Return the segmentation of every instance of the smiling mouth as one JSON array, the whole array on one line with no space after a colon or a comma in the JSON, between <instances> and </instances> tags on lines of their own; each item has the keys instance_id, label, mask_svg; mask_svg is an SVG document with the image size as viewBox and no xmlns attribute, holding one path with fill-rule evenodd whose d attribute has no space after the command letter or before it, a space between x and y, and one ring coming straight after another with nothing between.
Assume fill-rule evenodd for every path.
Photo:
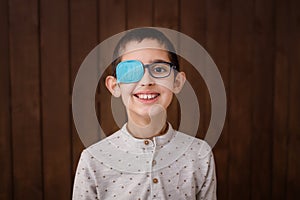
<instances>
[{"instance_id":1,"label":"smiling mouth","mask_svg":"<svg viewBox=\"0 0 300 200\"><path fill-rule=\"evenodd\" d=\"M140 94L135 94L133 95L139 99L144 100L152 100L157 98L160 94L158 93L152 93L148 94L138 93Z\"/></svg>"}]
</instances>

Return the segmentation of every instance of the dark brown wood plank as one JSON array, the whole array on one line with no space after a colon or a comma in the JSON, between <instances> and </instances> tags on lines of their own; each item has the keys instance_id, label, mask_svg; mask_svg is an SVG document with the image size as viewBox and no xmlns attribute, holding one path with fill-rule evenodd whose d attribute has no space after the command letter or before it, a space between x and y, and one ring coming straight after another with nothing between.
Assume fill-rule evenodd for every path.
<instances>
[{"instance_id":1,"label":"dark brown wood plank","mask_svg":"<svg viewBox=\"0 0 300 200\"><path fill-rule=\"evenodd\" d=\"M179 14L180 16L179 9L179 1L175 0L163 0L165 1L157 0L153 0L154 4L153 3L154 14L153 25L155 26L173 29L175 30L179 30Z\"/></svg>"},{"instance_id":2,"label":"dark brown wood plank","mask_svg":"<svg viewBox=\"0 0 300 200\"><path fill-rule=\"evenodd\" d=\"M201 45L206 48L206 1L204 0L189 0L187 1L180 1L180 18L179 31L180 31L186 34L190 37L196 40Z\"/></svg>"},{"instance_id":3,"label":"dark brown wood plank","mask_svg":"<svg viewBox=\"0 0 300 200\"><path fill-rule=\"evenodd\" d=\"M289 6L290 19L289 20L290 24L289 41L289 53L290 57L289 59L290 71L289 78L290 82L289 89L290 93L289 104L289 116L288 129L289 133L288 146L288 157L287 180L287 190L286 199L299 199L300 197L299 193L300 183L299 179L300 175L300 162L299 158L300 146L300 128L299 124L300 116L300 107L299 103L300 99L300 86L299 82L300 76L300 37L299 39L300 31L300 14L299 10L300 6L300 2L295 0L291 0Z\"/></svg>"},{"instance_id":4,"label":"dark brown wood plank","mask_svg":"<svg viewBox=\"0 0 300 200\"><path fill-rule=\"evenodd\" d=\"M179 30L180 17L179 2L180 1L170 0L166 0L162 1L158 0L153 0L153 26L167 28L175 30ZM178 128L180 124L180 106L177 100L174 95L173 99L171 103L168 108L167 115L167 120L172 124L175 129L179 129Z\"/></svg>"},{"instance_id":5,"label":"dark brown wood plank","mask_svg":"<svg viewBox=\"0 0 300 200\"><path fill-rule=\"evenodd\" d=\"M273 83L274 81L273 126L273 145L272 154L273 152L272 161L272 180L272 199L277 200L285 199L286 195L287 157L288 151L287 147L288 133L288 110L289 92L288 88L289 82L289 77L288 44L289 32L288 13L289 13L287 4L282 1L276 1L275 6L276 14L275 18L276 28L275 36L276 38L275 57L274 64L275 62L274 77Z\"/></svg>"},{"instance_id":6,"label":"dark brown wood plank","mask_svg":"<svg viewBox=\"0 0 300 200\"><path fill-rule=\"evenodd\" d=\"M210 54L212 58L215 62L221 74L226 90L227 96L229 97L230 95L229 74L230 70L230 26L231 6L230 1L224 0L218 0L214 1L207 1L206 4L207 19L206 26L207 50ZM229 168L228 167L229 151L228 144L229 146L230 133L228 130L228 121L226 121L220 138L218 142L214 148L214 152L217 172L218 192L218 197L221 199L228 199L228 190L229 186L228 177ZM206 115L206 120L210 120L209 116ZM230 105L230 103L227 99L227 105ZM230 114L230 109L227 113ZM208 108L206 112L210 110Z\"/></svg>"},{"instance_id":7,"label":"dark brown wood plank","mask_svg":"<svg viewBox=\"0 0 300 200\"><path fill-rule=\"evenodd\" d=\"M126 1L99 1L99 35L100 41L104 41L110 37L123 31L125 31L126 27ZM98 101L99 121L105 135L109 135L119 129L119 128L115 122L112 114L111 103L111 96L112 96L105 86L105 79L107 75L111 75L112 73L111 69L107 67L107 69L100 79L98 87L99 87L98 94L99 98L96 100ZM113 15L110 13L114 13Z\"/></svg>"},{"instance_id":8,"label":"dark brown wood plank","mask_svg":"<svg viewBox=\"0 0 300 200\"><path fill-rule=\"evenodd\" d=\"M287 155L288 151L287 147L288 133L288 110L289 92L288 88L289 82L289 77L288 44L287 42L289 37L288 14L288 8L287 4L281 1L276 1L276 51L274 83L274 116L273 149L273 179L272 194L272 198L277 199L285 199L286 195L286 183Z\"/></svg>"},{"instance_id":9,"label":"dark brown wood plank","mask_svg":"<svg viewBox=\"0 0 300 200\"><path fill-rule=\"evenodd\" d=\"M98 9L99 15L99 30L100 42L108 38L125 30L126 26L126 1L101 1L100 0Z\"/></svg>"},{"instance_id":10,"label":"dark brown wood plank","mask_svg":"<svg viewBox=\"0 0 300 200\"><path fill-rule=\"evenodd\" d=\"M145 27L152 26L153 22L153 1L151 0L145 0L141 2L140 0L127 0L127 7L126 11L127 13L127 29L130 29L138 27ZM141 5L142 2L142 7Z\"/></svg>"},{"instance_id":11,"label":"dark brown wood plank","mask_svg":"<svg viewBox=\"0 0 300 200\"><path fill-rule=\"evenodd\" d=\"M255 1L254 7L254 38L253 73L252 86L253 90L252 94L253 108L253 120L252 143L253 148L251 148L252 153L251 162L251 199L271 199L271 183L272 179L271 175L272 157L272 142L273 104L273 72L274 32L274 5L271 0L262 0L260 1Z\"/></svg>"},{"instance_id":12,"label":"dark brown wood plank","mask_svg":"<svg viewBox=\"0 0 300 200\"><path fill-rule=\"evenodd\" d=\"M71 72L71 82L70 87L73 88L74 81L78 70L80 66L84 59L93 48L97 45L98 41L98 18L97 13L98 5L97 0L85 1L87 0L77 0L73 1L70 1L70 39L71 47L70 51L71 53L70 58ZM84 147L82 143L74 126L74 123L72 123L72 153L73 157L72 162L72 173L74 177L78 161L80 154ZM69 91L72 92L72 89Z\"/></svg>"},{"instance_id":13,"label":"dark brown wood plank","mask_svg":"<svg viewBox=\"0 0 300 200\"><path fill-rule=\"evenodd\" d=\"M251 148L253 148L251 143L252 133L252 86L254 78L253 75L253 32L253 3L250 1L244 2L233 0L231 3L231 8L232 12L231 17L231 54L230 59L231 67L229 76L230 78L229 110L229 130L230 134L229 147L229 174L228 199L243 199L245 200L250 199L251 191Z\"/></svg>"},{"instance_id":14,"label":"dark brown wood plank","mask_svg":"<svg viewBox=\"0 0 300 200\"><path fill-rule=\"evenodd\" d=\"M41 140L40 91L39 46L39 38L38 1L34 0L22 1L10 0L9 4L10 22L10 45L12 101L12 128L13 150L13 163L14 199L42 199L43 195L42 168L42 155Z\"/></svg>"},{"instance_id":15,"label":"dark brown wood plank","mask_svg":"<svg viewBox=\"0 0 300 200\"><path fill-rule=\"evenodd\" d=\"M44 199L71 199L71 147L70 126L69 73L69 58L68 5L68 0L61 1L41 0L40 5L41 49L41 65L42 103L43 143L43 164L44 168L43 172L44 180Z\"/></svg>"},{"instance_id":16,"label":"dark brown wood plank","mask_svg":"<svg viewBox=\"0 0 300 200\"><path fill-rule=\"evenodd\" d=\"M196 40L200 45L206 48L206 0L190 0L188 1L180 1L180 20L179 18L180 23L179 28L181 32ZM191 83L197 97L200 109L200 119L197 137L204 139L208 126L208 121L210 114L210 103L208 91L204 81L201 76L193 66L190 66L183 62L181 65L182 70L186 73L187 79Z\"/></svg>"},{"instance_id":17,"label":"dark brown wood plank","mask_svg":"<svg viewBox=\"0 0 300 200\"><path fill-rule=\"evenodd\" d=\"M0 166L1 171L0 178L0 199L12 199L13 194L12 169L12 157L11 134L11 125L10 100L11 102L10 93L10 81L9 48L9 40L8 17L8 0L0 0L0 23L2 26L0 33L0 92L1 96L0 101L0 160Z\"/></svg>"}]
</instances>

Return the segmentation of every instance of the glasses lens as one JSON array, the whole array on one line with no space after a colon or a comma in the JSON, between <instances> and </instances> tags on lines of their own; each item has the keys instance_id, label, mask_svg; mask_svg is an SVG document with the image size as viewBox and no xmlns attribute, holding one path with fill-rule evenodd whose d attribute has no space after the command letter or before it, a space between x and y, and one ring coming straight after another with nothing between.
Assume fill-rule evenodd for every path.
<instances>
[{"instance_id":1,"label":"glasses lens","mask_svg":"<svg viewBox=\"0 0 300 200\"><path fill-rule=\"evenodd\" d=\"M129 60L121 62L117 65L116 71L117 81L119 83L131 83L138 82L143 77L144 73L144 69L143 65L140 61L134 60Z\"/></svg>"},{"instance_id":2,"label":"glasses lens","mask_svg":"<svg viewBox=\"0 0 300 200\"><path fill-rule=\"evenodd\" d=\"M149 66L149 70L152 76L159 78L165 77L169 76L171 69L170 64L166 63L154 63Z\"/></svg>"}]
</instances>

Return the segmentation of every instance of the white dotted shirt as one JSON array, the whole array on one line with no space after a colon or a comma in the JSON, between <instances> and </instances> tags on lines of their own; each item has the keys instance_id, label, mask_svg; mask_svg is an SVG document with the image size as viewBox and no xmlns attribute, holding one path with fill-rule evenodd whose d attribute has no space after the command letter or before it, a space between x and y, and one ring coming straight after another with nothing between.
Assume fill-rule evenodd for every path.
<instances>
[{"instance_id":1,"label":"white dotted shirt","mask_svg":"<svg viewBox=\"0 0 300 200\"><path fill-rule=\"evenodd\" d=\"M188 199L199 199L216 200L216 181L215 168L213 156L211 149L206 142L174 130L170 124L167 133L161 136L154 137L152 140L135 138L128 133L125 124L120 130L83 151L77 168L73 191L73 200L90 199L103 199L107 200L116 199L132 200L165 199L179 200Z\"/></svg>"}]
</instances>

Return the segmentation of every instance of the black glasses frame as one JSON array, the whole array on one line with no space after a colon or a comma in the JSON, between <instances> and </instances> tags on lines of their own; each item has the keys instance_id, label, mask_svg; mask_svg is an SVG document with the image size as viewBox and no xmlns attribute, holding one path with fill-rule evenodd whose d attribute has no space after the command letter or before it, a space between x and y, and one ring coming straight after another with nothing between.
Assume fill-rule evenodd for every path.
<instances>
[{"instance_id":1,"label":"black glasses frame","mask_svg":"<svg viewBox=\"0 0 300 200\"><path fill-rule=\"evenodd\" d=\"M144 64L141 62L144 68L144 69L148 69L149 74L154 78L165 78L169 76L170 76L172 69L174 69L172 70L176 69L176 65L175 65L172 63L164 61L156 61L158 62L154 62L149 64ZM171 69L167 75L160 77L154 76L151 71L150 69L149 71L149 67L155 64L161 64L159 63L168 64Z\"/></svg>"}]
</instances>

